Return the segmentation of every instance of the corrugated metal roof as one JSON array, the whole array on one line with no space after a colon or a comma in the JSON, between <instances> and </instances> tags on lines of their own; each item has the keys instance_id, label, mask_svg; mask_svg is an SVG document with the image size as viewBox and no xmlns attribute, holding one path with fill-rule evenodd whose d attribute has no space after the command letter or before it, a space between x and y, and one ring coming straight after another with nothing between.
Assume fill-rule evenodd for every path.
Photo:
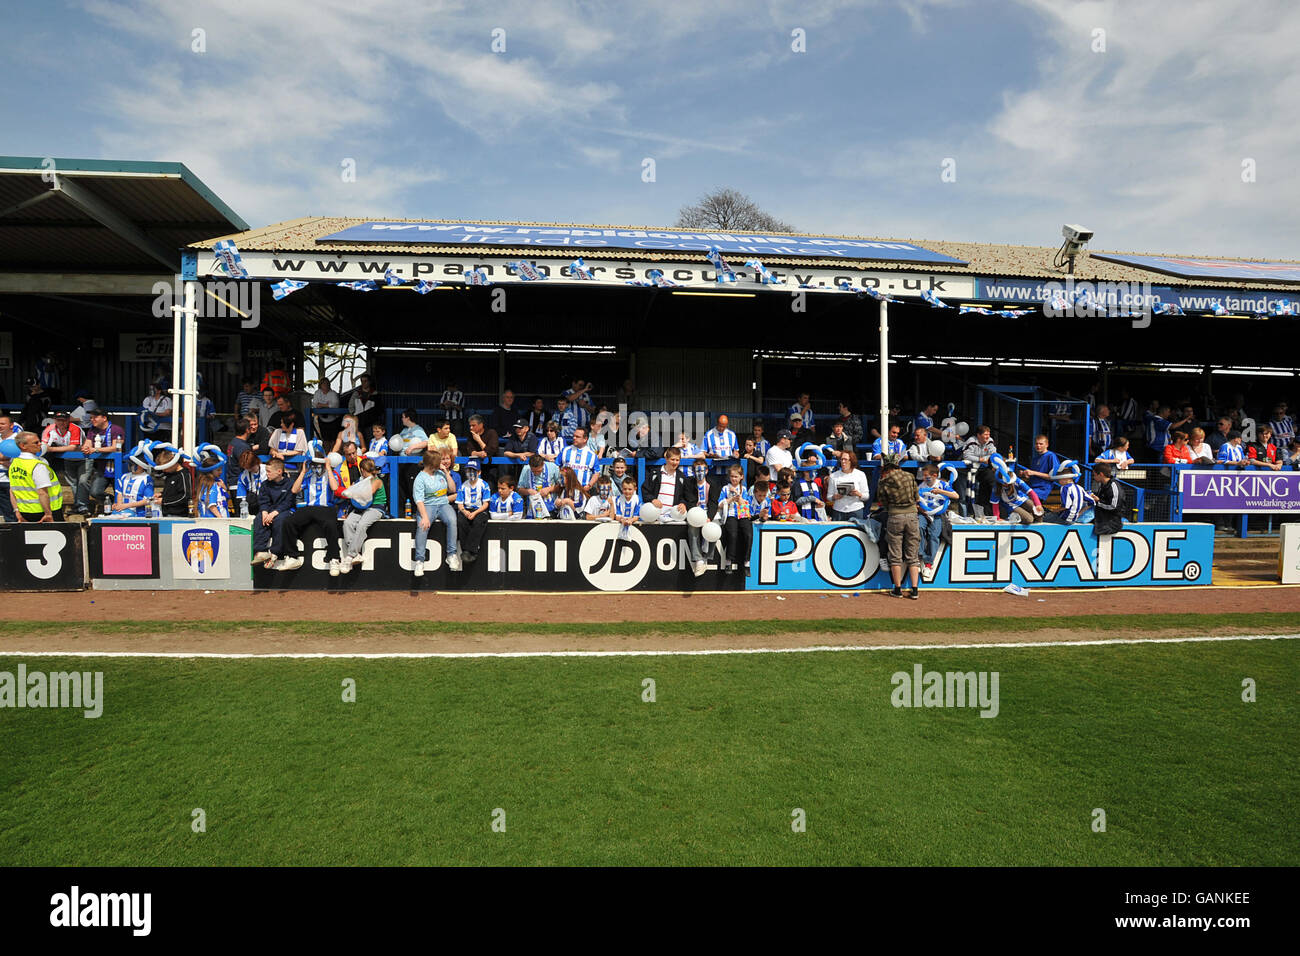
<instances>
[{"instance_id":1,"label":"corrugated metal roof","mask_svg":"<svg viewBox=\"0 0 1300 956\"><path fill-rule=\"evenodd\" d=\"M38 157L0 157L0 269L81 272L129 270L167 272L157 258L97 220L64 193L42 178L47 170ZM180 269L180 249L202 236L248 226L182 164L64 159L55 159L53 169L65 182L140 230L161 252L175 250L175 271Z\"/></svg>"},{"instance_id":2,"label":"corrugated metal roof","mask_svg":"<svg viewBox=\"0 0 1300 956\"><path fill-rule=\"evenodd\" d=\"M1062 271L1051 266L1057 247L1005 245L894 237L838 235L831 238L910 243L969 263L964 267L948 263L927 264L835 258L786 257L764 254L764 263L781 266L826 266L828 262L856 269L927 272L1015 278L1062 279ZM451 255L465 256L468 247L462 245L362 243L335 242L319 243L319 239L360 223L383 220L348 217L306 217L193 243L192 248L209 250L218 239L232 238L241 250L283 252ZM1295 289L1297 284L1278 283L1264 284L1167 276L1094 258L1086 250L1075 259L1076 281L1151 282L1165 285L1263 289ZM701 262L701 253L584 248L581 253L585 259L676 261ZM475 247L480 255L525 256L535 259L572 257L572 250L528 246L519 248L492 246L489 254L483 247ZM579 224L580 228L662 230L664 226ZM539 227L562 227L576 224L493 220L494 224ZM1108 251L1113 255L1175 255L1170 253ZM446 223L454 220L402 218L401 222ZM798 234L763 233L767 235L788 235L798 239ZM1244 263L1263 260L1238 259Z\"/></svg>"}]
</instances>

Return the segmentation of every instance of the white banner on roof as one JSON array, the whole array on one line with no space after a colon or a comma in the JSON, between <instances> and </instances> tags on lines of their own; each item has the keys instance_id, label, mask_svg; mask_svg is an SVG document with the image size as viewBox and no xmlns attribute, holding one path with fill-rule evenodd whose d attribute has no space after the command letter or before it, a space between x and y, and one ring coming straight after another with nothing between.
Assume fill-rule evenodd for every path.
<instances>
[{"instance_id":1,"label":"white banner on roof","mask_svg":"<svg viewBox=\"0 0 1300 956\"><path fill-rule=\"evenodd\" d=\"M871 288L891 295L919 297L924 290L956 298L974 296L974 277L935 272L863 270L844 268L767 266L767 271L784 281L785 285L764 284L753 268L732 265L738 281L720 286L715 268L708 262L658 262L647 260L587 260L585 264L596 283L609 285L650 281L653 269L687 291L790 292L805 284L812 290L836 291L845 282L855 288ZM398 255L278 253L240 250L243 263L251 278L341 282L371 279L382 282L387 271L407 280L422 279L463 284L466 271L484 269L490 283L511 284L523 281L509 263L520 257L446 256L402 256ZM592 285L589 281L571 276L571 258L527 258L551 282ZM211 257L199 257L199 278L224 275Z\"/></svg>"}]
</instances>

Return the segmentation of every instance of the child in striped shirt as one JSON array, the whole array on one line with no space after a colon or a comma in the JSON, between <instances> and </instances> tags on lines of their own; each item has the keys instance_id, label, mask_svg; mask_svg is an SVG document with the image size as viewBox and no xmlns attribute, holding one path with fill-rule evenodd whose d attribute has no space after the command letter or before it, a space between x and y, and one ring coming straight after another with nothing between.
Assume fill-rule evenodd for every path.
<instances>
[{"instance_id":1,"label":"child in striped shirt","mask_svg":"<svg viewBox=\"0 0 1300 956\"><path fill-rule=\"evenodd\" d=\"M724 573L735 573L742 563L748 573L753 536L753 516L755 503L743 484L744 470L740 464L731 464L727 470L727 484L720 490L716 517L722 528L722 550L726 557Z\"/></svg>"},{"instance_id":2,"label":"child in striped shirt","mask_svg":"<svg viewBox=\"0 0 1300 956\"><path fill-rule=\"evenodd\" d=\"M463 562L472 563L477 557L489 519L488 512L491 499L490 487L479 475L480 463L471 458L463 467L465 479L456 494L457 507L458 537L462 544Z\"/></svg>"},{"instance_id":3,"label":"child in striped shirt","mask_svg":"<svg viewBox=\"0 0 1300 956\"><path fill-rule=\"evenodd\" d=\"M597 478L595 494L589 497L583 509L583 514L586 519L595 521L612 519L614 506L613 493L614 481L607 475L602 475Z\"/></svg>"},{"instance_id":4,"label":"child in striped shirt","mask_svg":"<svg viewBox=\"0 0 1300 956\"><path fill-rule=\"evenodd\" d=\"M637 491L635 479L630 475L623 478L620 497L614 501L613 510L613 516L615 521L626 526L634 523L638 520L640 515L641 501Z\"/></svg>"},{"instance_id":5,"label":"child in striped shirt","mask_svg":"<svg viewBox=\"0 0 1300 956\"><path fill-rule=\"evenodd\" d=\"M236 487L236 495L242 504L241 516L247 516L258 511L258 494L266 474L266 466L258 458L255 453L250 450L242 453L239 460L241 470Z\"/></svg>"},{"instance_id":6,"label":"child in striped shirt","mask_svg":"<svg viewBox=\"0 0 1300 956\"><path fill-rule=\"evenodd\" d=\"M385 426L381 423L377 422L372 425L372 436L365 456L374 459L379 467L386 473L387 469L386 457L389 451L388 439Z\"/></svg>"},{"instance_id":7,"label":"child in striped shirt","mask_svg":"<svg viewBox=\"0 0 1300 956\"><path fill-rule=\"evenodd\" d=\"M492 500L489 511L491 520L523 520L523 499L515 490L516 483L513 477L506 475L499 478L497 484L498 494Z\"/></svg>"},{"instance_id":8,"label":"child in striped shirt","mask_svg":"<svg viewBox=\"0 0 1300 956\"><path fill-rule=\"evenodd\" d=\"M567 446L566 442L560 435L560 427L557 422L552 421L546 424L545 435L538 443L537 453L545 460L551 462L557 462L561 454Z\"/></svg>"},{"instance_id":9,"label":"child in striped shirt","mask_svg":"<svg viewBox=\"0 0 1300 956\"><path fill-rule=\"evenodd\" d=\"M1129 445L1129 440L1122 436L1114 439L1109 448L1102 452L1095 461L1112 463L1116 470L1127 469L1134 461L1128 451Z\"/></svg>"}]
</instances>

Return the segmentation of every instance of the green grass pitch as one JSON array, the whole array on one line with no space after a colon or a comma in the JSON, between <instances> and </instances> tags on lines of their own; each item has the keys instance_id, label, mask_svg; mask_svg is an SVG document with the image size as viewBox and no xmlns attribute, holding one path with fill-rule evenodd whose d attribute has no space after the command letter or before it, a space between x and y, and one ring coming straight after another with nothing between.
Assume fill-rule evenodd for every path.
<instances>
[{"instance_id":1,"label":"green grass pitch","mask_svg":"<svg viewBox=\"0 0 1300 956\"><path fill-rule=\"evenodd\" d=\"M1074 864L1300 864L1300 820L1294 812L1295 781L1300 778L1300 673L1295 640L1189 644L659 657L373 660L206 660L23 658L27 670L103 670L105 712L96 720L70 710L0 709L0 862L6 865L457 864ZM988 720L972 709L895 709L890 677L918 663L928 670L999 671L1000 713ZM1258 702L1242 702L1242 680L1256 681ZM192 809L204 809L207 832L192 832ZM342 702L343 679L356 680L356 702ZM806 813L806 832L791 830L795 807ZM655 680L655 703L642 701L644 678ZM1092 831L1094 808L1106 813L1106 832ZM15 672L20 659L0 655L0 670ZM496 808L504 810L504 833L492 828Z\"/></svg>"}]
</instances>

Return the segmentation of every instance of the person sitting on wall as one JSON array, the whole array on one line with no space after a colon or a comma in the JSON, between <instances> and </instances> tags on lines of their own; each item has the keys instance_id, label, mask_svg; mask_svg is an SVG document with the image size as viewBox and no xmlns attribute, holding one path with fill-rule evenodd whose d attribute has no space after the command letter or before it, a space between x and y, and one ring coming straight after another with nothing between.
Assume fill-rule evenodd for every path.
<instances>
[{"instance_id":1,"label":"person sitting on wall","mask_svg":"<svg viewBox=\"0 0 1300 956\"><path fill-rule=\"evenodd\" d=\"M1043 513L1041 502L1036 492L1010 469L1004 466L998 473L998 496L991 501L994 519L1030 524L1039 519Z\"/></svg>"},{"instance_id":2,"label":"person sitting on wall","mask_svg":"<svg viewBox=\"0 0 1300 956\"><path fill-rule=\"evenodd\" d=\"M489 510L490 520L497 521L502 520L513 521L522 520L524 510L522 497L515 491L516 482L513 476L506 474L501 474L497 480L497 495L492 499Z\"/></svg>"},{"instance_id":3,"label":"person sitting on wall","mask_svg":"<svg viewBox=\"0 0 1300 956\"><path fill-rule=\"evenodd\" d=\"M253 564L261 563L268 568L278 564L277 570L294 570L303 564L301 557L292 560L284 559L284 539L285 531L296 505L296 492L282 460L273 458L266 465L266 474L260 485L258 493L258 512L253 527Z\"/></svg>"},{"instance_id":4,"label":"person sitting on wall","mask_svg":"<svg viewBox=\"0 0 1300 956\"><path fill-rule=\"evenodd\" d=\"M364 563L364 546L369 528L387 513L387 487L379 468L372 459L366 458L357 461L358 476L349 483L342 493L348 505L348 512L343 522L343 546L340 562L340 574L347 574L356 565Z\"/></svg>"},{"instance_id":5,"label":"person sitting on wall","mask_svg":"<svg viewBox=\"0 0 1300 956\"><path fill-rule=\"evenodd\" d=\"M422 467L413 484L413 493L417 514L416 523L414 576L423 577L428 534L434 520L444 523L446 564L449 570L460 571L463 567L458 548L458 527L455 512L450 503L455 494L455 481L445 458L431 451L425 451L422 460Z\"/></svg>"},{"instance_id":6,"label":"person sitting on wall","mask_svg":"<svg viewBox=\"0 0 1300 956\"><path fill-rule=\"evenodd\" d=\"M1046 518L1050 522L1070 525L1091 523L1095 517L1093 507L1097 499L1078 483L1082 472L1077 462L1072 460L1064 460L1054 478L1059 482L1062 508Z\"/></svg>"},{"instance_id":7,"label":"person sitting on wall","mask_svg":"<svg viewBox=\"0 0 1300 956\"><path fill-rule=\"evenodd\" d=\"M489 519L488 510L491 499L490 486L480 477L478 460L471 459L463 466L464 480L457 494L458 541L463 542L462 559L465 563L473 563L477 558Z\"/></svg>"},{"instance_id":8,"label":"person sitting on wall","mask_svg":"<svg viewBox=\"0 0 1300 956\"><path fill-rule=\"evenodd\" d=\"M598 521L614 519L614 481L609 475L601 474L597 479L595 485L595 493L588 498L582 512L582 517L586 520ZM632 479L632 487L635 492L635 479Z\"/></svg>"},{"instance_id":9,"label":"person sitting on wall","mask_svg":"<svg viewBox=\"0 0 1300 956\"><path fill-rule=\"evenodd\" d=\"M518 488L520 496L525 500L527 517L533 519L541 519L551 517L554 512L556 495L560 489L560 473L558 467L553 463L545 461L540 455L534 454L529 458L527 467L523 471Z\"/></svg>"}]
</instances>

